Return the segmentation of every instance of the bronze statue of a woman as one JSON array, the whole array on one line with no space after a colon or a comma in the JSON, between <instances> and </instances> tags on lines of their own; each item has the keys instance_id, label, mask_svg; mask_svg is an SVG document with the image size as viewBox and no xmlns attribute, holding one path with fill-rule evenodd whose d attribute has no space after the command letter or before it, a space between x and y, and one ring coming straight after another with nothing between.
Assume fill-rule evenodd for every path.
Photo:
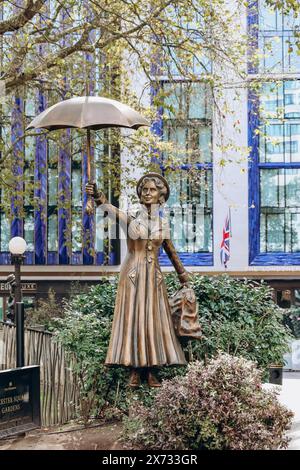
<instances>
[{"instance_id":1,"label":"bronze statue of a woman","mask_svg":"<svg viewBox=\"0 0 300 470\"><path fill-rule=\"evenodd\" d=\"M186 360L173 326L169 302L165 285L158 260L159 250L162 245L173 264L180 280L183 285L188 283L189 275L185 270L177 254L170 237L168 221L161 214L160 208L167 200L169 196L169 186L166 180L158 173L148 173L137 182L137 193L140 200L140 208L135 216L126 214L108 202L103 193L98 191L95 183L86 185L87 194L93 196L97 205L107 212L110 217L115 217L127 235L127 254L121 268L115 307L111 337L105 364L108 366L119 365L131 368L129 386L134 387L139 387L141 382L141 372L146 369L149 386L156 387L161 386L155 374L155 368L173 365L186 365Z\"/></svg>"}]
</instances>

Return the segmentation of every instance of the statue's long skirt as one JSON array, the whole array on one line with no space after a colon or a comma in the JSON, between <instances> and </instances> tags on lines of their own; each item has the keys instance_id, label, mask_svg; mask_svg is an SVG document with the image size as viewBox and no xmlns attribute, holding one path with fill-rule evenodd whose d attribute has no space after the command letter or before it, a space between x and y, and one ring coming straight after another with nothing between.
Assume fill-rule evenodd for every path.
<instances>
[{"instance_id":1,"label":"statue's long skirt","mask_svg":"<svg viewBox=\"0 0 300 470\"><path fill-rule=\"evenodd\" d=\"M182 365L186 364L185 356L174 330L166 288L158 262L158 254L159 246L155 246L150 253L146 248L146 241L140 240L135 241L131 240L128 246L129 250L122 266L117 294L110 342L105 364L109 366L120 365L137 368L171 365Z\"/></svg>"}]
</instances>

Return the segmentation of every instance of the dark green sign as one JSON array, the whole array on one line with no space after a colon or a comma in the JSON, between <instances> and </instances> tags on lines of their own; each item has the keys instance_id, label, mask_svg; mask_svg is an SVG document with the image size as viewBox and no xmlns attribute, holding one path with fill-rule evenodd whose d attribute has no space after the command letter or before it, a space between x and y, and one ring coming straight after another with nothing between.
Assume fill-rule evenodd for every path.
<instances>
[{"instance_id":1,"label":"dark green sign","mask_svg":"<svg viewBox=\"0 0 300 470\"><path fill-rule=\"evenodd\" d=\"M40 366L28 366L22 368L0 371L0 439L6 437L26 432L40 427Z\"/></svg>"}]
</instances>

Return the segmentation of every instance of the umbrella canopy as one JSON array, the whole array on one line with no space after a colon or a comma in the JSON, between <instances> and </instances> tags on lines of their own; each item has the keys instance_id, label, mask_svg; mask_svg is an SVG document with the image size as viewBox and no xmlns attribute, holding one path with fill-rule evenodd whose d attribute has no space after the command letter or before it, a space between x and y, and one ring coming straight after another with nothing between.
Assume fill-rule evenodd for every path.
<instances>
[{"instance_id":1,"label":"umbrella canopy","mask_svg":"<svg viewBox=\"0 0 300 470\"><path fill-rule=\"evenodd\" d=\"M115 100L101 97L86 96L73 98L57 103L44 111L31 121L27 129L37 128L36 129L42 128L52 130L67 128L94 129L94 130L112 127L121 127L137 129L141 126L150 126L149 122L140 114L129 106Z\"/></svg>"},{"instance_id":2,"label":"umbrella canopy","mask_svg":"<svg viewBox=\"0 0 300 470\"><path fill-rule=\"evenodd\" d=\"M136 111L130 107L118 101L102 97L86 96L84 97L78 97L59 102L45 110L32 120L27 129L48 129L49 131L58 129L73 128L87 129L87 178L90 183L91 179L91 142L90 129L94 130L115 127L122 127L126 128L137 129L142 126L150 126L149 122L141 115ZM86 213L90 215L93 213L93 200L89 197L86 208Z\"/></svg>"}]
</instances>

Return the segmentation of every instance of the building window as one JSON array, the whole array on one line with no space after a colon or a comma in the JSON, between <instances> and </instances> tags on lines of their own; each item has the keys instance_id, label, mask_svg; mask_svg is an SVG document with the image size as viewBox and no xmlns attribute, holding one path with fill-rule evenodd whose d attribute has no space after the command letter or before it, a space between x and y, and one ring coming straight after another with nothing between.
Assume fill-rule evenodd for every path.
<instances>
[{"instance_id":1,"label":"building window","mask_svg":"<svg viewBox=\"0 0 300 470\"><path fill-rule=\"evenodd\" d=\"M287 57L284 47L289 43L295 23L294 19L266 6L264 1L259 1L258 30L254 28L252 33L257 34L259 39L267 37L274 39L278 35L276 55L279 62L268 67L265 57L257 69L250 72L282 72L282 79L263 83L259 93L249 90L249 145L251 149L249 171L249 220L250 232L249 241L250 249L249 260L250 264L261 265L300 264L300 113L299 109L300 97L300 79L289 79L285 73L290 71L293 64L293 72L300 72L300 66L299 57L292 47ZM264 55L271 52L263 49L263 43L259 41L260 52Z\"/></svg>"},{"instance_id":2,"label":"building window","mask_svg":"<svg viewBox=\"0 0 300 470\"><path fill-rule=\"evenodd\" d=\"M0 246L0 251L3 252L8 252L8 245L11 237L10 236L10 225L9 220L5 213L1 210L0 217L0 241L1 239Z\"/></svg>"},{"instance_id":3,"label":"building window","mask_svg":"<svg viewBox=\"0 0 300 470\"><path fill-rule=\"evenodd\" d=\"M24 157L24 196L23 200L24 204L24 239L26 240L28 252L34 252L35 248L34 241L34 178L35 156L35 152L36 138L31 136L25 136ZM29 93L24 103L24 110L27 121L30 121L35 116L35 98Z\"/></svg>"},{"instance_id":4,"label":"building window","mask_svg":"<svg viewBox=\"0 0 300 470\"><path fill-rule=\"evenodd\" d=\"M11 221L8 216L11 210L10 190L9 186L5 187L2 183L0 193L1 200L0 209L0 251L4 253L4 257L9 252L8 245L11 238ZM0 139L2 151L0 151L0 157L4 149L9 149L11 146L11 140L12 136L11 131L11 103L7 103L4 101L0 107ZM6 178L5 171L5 167L2 170L2 179L4 182ZM0 44L0 52L3 51L3 45ZM3 62L3 54L0 55Z\"/></svg>"},{"instance_id":5,"label":"building window","mask_svg":"<svg viewBox=\"0 0 300 470\"><path fill-rule=\"evenodd\" d=\"M259 30L258 37L261 56L259 68L259 73L271 73L294 72L298 72L300 67L300 57L297 52L298 48L297 45L298 39L293 30L300 25L299 18L294 18L293 11L288 14L283 14L283 12L268 6L264 0L258 1L258 14Z\"/></svg>"},{"instance_id":6,"label":"building window","mask_svg":"<svg viewBox=\"0 0 300 470\"><path fill-rule=\"evenodd\" d=\"M105 238L107 242L107 227L105 224L105 219L103 211L102 212L99 207L95 212L95 249L96 253L104 253L105 248ZM97 134L94 139L94 150L95 172L95 180L99 189L103 186L104 182L102 162L105 154L105 149L108 150L101 140ZM106 191L103 187L102 190Z\"/></svg>"},{"instance_id":7,"label":"building window","mask_svg":"<svg viewBox=\"0 0 300 470\"><path fill-rule=\"evenodd\" d=\"M120 182L117 168L120 168L120 148L118 143L120 136L118 130L108 130L101 133L95 134L94 141L95 180L99 189L103 191L109 201L118 208L119 206ZM95 214L95 247L97 264L120 264L120 233L118 224L109 219L108 214L99 207Z\"/></svg>"},{"instance_id":8,"label":"building window","mask_svg":"<svg viewBox=\"0 0 300 470\"><path fill-rule=\"evenodd\" d=\"M272 252L276 251L290 253L295 252L300 252L300 169L260 169L260 176L261 205L260 224L260 252Z\"/></svg>"},{"instance_id":9,"label":"building window","mask_svg":"<svg viewBox=\"0 0 300 470\"><path fill-rule=\"evenodd\" d=\"M3 185L0 191L1 204L0 205L0 252L8 252L8 245L11 237L10 234L10 221L7 215L7 211L8 197L6 193ZM0 128L0 134L1 140L3 144L3 148L6 148L6 145L9 145L9 142L7 133L10 128L3 124ZM9 134L10 137L10 131ZM1 151L0 154L1 156Z\"/></svg>"},{"instance_id":10,"label":"building window","mask_svg":"<svg viewBox=\"0 0 300 470\"><path fill-rule=\"evenodd\" d=\"M163 82L164 102L163 141L175 144L172 156L165 154L162 158L162 166L170 166L170 161L173 161L176 170L176 179L170 175L171 191L168 203L172 239L178 252L183 254L185 264L212 264L212 128L212 110L210 89L206 84L199 82L192 83L182 81L175 83Z\"/></svg>"},{"instance_id":11,"label":"building window","mask_svg":"<svg viewBox=\"0 0 300 470\"><path fill-rule=\"evenodd\" d=\"M48 203L47 213L48 217L47 218L48 225L47 226L47 252L58 252L58 184L58 157L59 151L57 143L53 141L49 138L47 143L48 161L48 192L47 205Z\"/></svg>"},{"instance_id":12,"label":"building window","mask_svg":"<svg viewBox=\"0 0 300 470\"><path fill-rule=\"evenodd\" d=\"M81 253L82 249L82 160L82 145L81 138L77 138L73 140L72 163L72 193L71 197L72 209L72 253Z\"/></svg>"},{"instance_id":13,"label":"building window","mask_svg":"<svg viewBox=\"0 0 300 470\"><path fill-rule=\"evenodd\" d=\"M185 253L199 253L203 252L212 253L212 171L204 170L198 170L198 177L197 181L182 172L182 173L176 182L172 182L170 196L168 203L169 210L172 239L178 252Z\"/></svg>"}]
</instances>

